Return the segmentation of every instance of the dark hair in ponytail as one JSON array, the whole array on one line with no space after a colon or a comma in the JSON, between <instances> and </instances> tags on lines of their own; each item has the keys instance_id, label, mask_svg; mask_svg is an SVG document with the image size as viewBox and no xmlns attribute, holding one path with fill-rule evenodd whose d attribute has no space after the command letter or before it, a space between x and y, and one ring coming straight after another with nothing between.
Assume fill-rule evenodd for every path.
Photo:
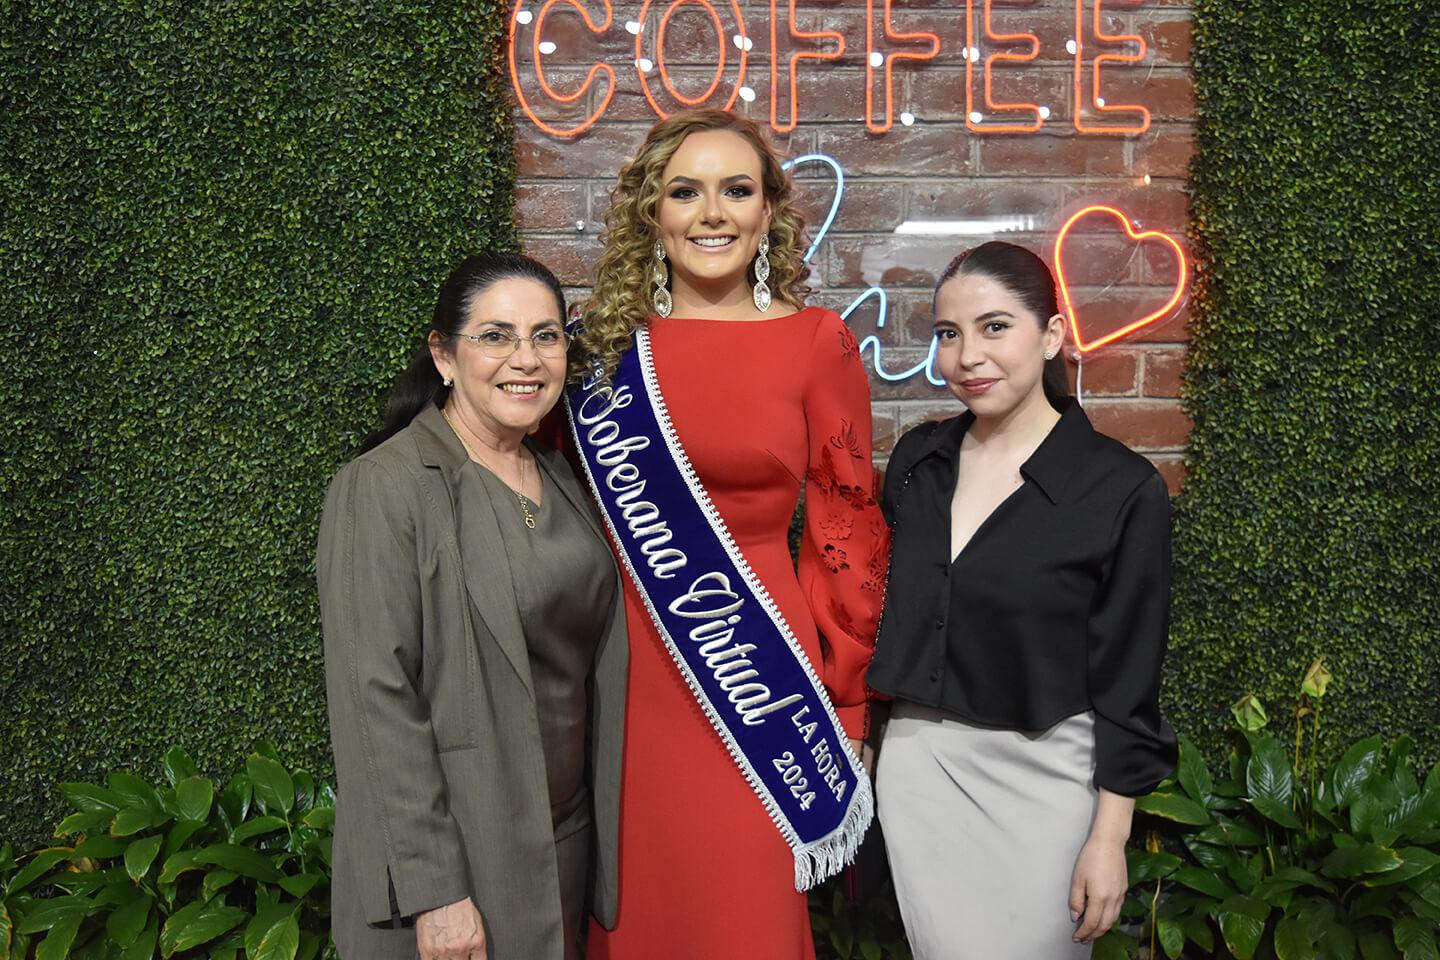
<instances>
[{"instance_id":1,"label":"dark hair in ponytail","mask_svg":"<svg viewBox=\"0 0 1440 960\"><path fill-rule=\"evenodd\" d=\"M1055 280L1050 268L1041 258L1023 247L1002 241L991 241L963 252L954 258L941 274L935 288L936 296L944 284L957 275L980 275L993 279L1004 287L1037 317L1043 330L1050 318L1060 313ZM1058 355L1045 363L1042 384L1046 398L1053 407L1059 408L1063 400L1070 396L1069 382L1063 355Z\"/></svg>"},{"instance_id":2,"label":"dark hair in ponytail","mask_svg":"<svg viewBox=\"0 0 1440 960\"><path fill-rule=\"evenodd\" d=\"M444 383L433 361L428 342L430 331L439 332L447 344L452 344L469 320L469 309L476 298L498 281L515 278L533 280L553 292L561 320L566 316L566 302L562 287L552 272L537 261L521 254L485 252L470 256L453 269L441 286L431 322L423 332L421 344L405 370L397 377L387 403L383 424L364 439L357 453L363 453L375 447L408 425L427 404L443 407L450 390Z\"/></svg>"}]
</instances>

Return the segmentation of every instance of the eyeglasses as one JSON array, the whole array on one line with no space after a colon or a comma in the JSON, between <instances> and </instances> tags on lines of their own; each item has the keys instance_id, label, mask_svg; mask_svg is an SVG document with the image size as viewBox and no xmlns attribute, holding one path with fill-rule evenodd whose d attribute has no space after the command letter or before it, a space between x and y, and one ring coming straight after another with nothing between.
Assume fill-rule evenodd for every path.
<instances>
[{"instance_id":1,"label":"eyeglasses","mask_svg":"<svg viewBox=\"0 0 1440 960\"><path fill-rule=\"evenodd\" d=\"M485 356L494 359L507 359L518 349L520 342L527 340L537 355L544 357L559 357L565 355L569 341L566 333L557 329L540 330L528 337L522 337L504 330L491 328L477 334L456 334L478 344Z\"/></svg>"}]
</instances>

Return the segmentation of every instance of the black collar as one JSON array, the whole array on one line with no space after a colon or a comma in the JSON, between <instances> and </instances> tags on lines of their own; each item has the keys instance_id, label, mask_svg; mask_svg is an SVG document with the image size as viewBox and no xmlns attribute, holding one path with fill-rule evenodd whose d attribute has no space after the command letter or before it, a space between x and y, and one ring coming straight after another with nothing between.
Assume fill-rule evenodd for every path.
<instances>
[{"instance_id":1,"label":"black collar","mask_svg":"<svg viewBox=\"0 0 1440 960\"><path fill-rule=\"evenodd\" d=\"M1060 419L1030 457L1021 466L1021 474L1033 481L1053 503L1058 503L1080 462L1085 459L1093 443L1095 432L1080 404L1072 397L1062 401Z\"/></svg>"},{"instance_id":2,"label":"black collar","mask_svg":"<svg viewBox=\"0 0 1440 960\"><path fill-rule=\"evenodd\" d=\"M1034 482L1052 503L1058 503L1079 462L1084 459L1093 442L1094 430L1079 403L1073 397L1061 400L1060 419L1020 469L1023 476ZM935 456L948 463L953 463L958 455L963 438L975 421L974 413L967 411L960 415L938 423L914 459L916 464L928 457Z\"/></svg>"}]
</instances>

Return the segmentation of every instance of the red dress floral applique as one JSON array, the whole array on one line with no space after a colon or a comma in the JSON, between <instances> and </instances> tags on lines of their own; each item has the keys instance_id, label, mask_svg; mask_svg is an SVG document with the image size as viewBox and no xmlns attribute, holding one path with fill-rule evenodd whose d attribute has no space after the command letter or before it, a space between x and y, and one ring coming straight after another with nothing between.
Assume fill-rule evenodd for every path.
<instances>
[{"instance_id":1,"label":"red dress floral applique","mask_svg":"<svg viewBox=\"0 0 1440 960\"><path fill-rule=\"evenodd\" d=\"M863 511L875 506L876 500L868 489L855 485L841 484L839 488L842 497L855 511Z\"/></svg>"},{"instance_id":2,"label":"red dress floral applique","mask_svg":"<svg viewBox=\"0 0 1440 960\"><path fill-rule=\"evenodd\" d=\"M819 522L820 531L826 540L831 542L849 539L852 535L853 523L853 518L843 512L822 517Z\"/></svg>"},{"instance_id":3,"label":"red dress floral applique","mask_svg":"<svg viewBox=\"0 0 1440 960\"><path fill-rule=\"evenodd\" d=\"M849 569L846 551L832 543L827 543L820 551L821 557L827 568L833 573L837 573L843 569Z\"/></svg>"},{"instance_id":4,"label":"red dress floral applique","mask_svg":"<svg viewBox=\"0 0 1440 960\"><path fill-rule=\"evenodd\" d=\"M848 452L854 459L863 459L868 455L867 451L862 450L857 431L853 423L848 420L842 419L839 433L830 437L829 442L832 447Z\"/></svg>"},{"instance_id":5,"label":"red dress floral applique","mask_svg":"<svg viewBox=\"0 0 1440 960\"><path fill-rule=\"evenodd\" d=\"M846 326L842 326L838 333L842 350L842 363L848 364L853 360L860 359L858 341L854 333Z\"/></svg>"},{"instance_id":6,"label":"red dress floral applique","mask_svg":"<svg viewBox=\"0 0 1440 960\"><path fill-rule=\"evenodd\" d=\"M872 542L871 554L867 563L867 577L862 586L863 591L874 593L882 593L888 570L889 548L888 540L877 535Z\"/></svg>"},{"instance_id":7,"label":"red dress floral applique","mask_svg":"<svg viewBox=\"0 0 1440 960\"><path fill-rule=\"evenodd\" d=\"M837 485L837 474L833 457L830 451L830 446L825 446L820 449L819 463L811 467L807 472L807 479L817 492L827 497L831 496Z\"/></svg>"}]
</instances>

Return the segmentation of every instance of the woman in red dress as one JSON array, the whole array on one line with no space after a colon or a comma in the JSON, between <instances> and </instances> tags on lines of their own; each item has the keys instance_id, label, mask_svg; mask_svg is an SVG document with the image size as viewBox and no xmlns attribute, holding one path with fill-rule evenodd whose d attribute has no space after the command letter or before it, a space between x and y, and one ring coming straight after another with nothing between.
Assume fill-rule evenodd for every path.
<instances>
[{"instance_id":1,"label":"woman in red dress","mask_svg":"<svg viewBox=\"0 0 1440 960\"><path fill-rule=\"evenodd\" d=\"M609 377L644 328L656 384L690 465L759 583L778 609L823 687L853 751L865 729L867 692L864 679L882 600L889 534L873 495L869 390L854 336L833 311L804 307L803 221L792 205L790 179L755 123L722 111L694 111L657 122L618 179L592 298L584 307L573 379ZM632 578L625 579L631 648L621 809L619 913L613 931L592 924L588 954L594 960L814 957L807 907L792 850L683 676ZM796 570L786 542L789 524L803 489L806 515ZM775 713L789 727L790 710Z\"/></svg>"}]
</instances>

